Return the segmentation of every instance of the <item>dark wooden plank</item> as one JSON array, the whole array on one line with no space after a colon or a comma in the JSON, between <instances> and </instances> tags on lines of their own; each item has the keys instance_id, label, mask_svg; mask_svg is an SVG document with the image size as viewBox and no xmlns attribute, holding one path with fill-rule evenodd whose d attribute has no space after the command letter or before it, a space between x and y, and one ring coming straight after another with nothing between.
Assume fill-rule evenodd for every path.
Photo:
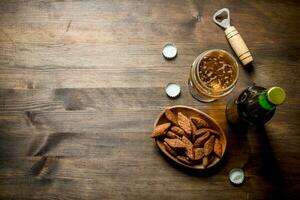
<instances>
[{"instance_id":1,"label":"dark wooden plank","mask_svg":"<svg viewBox=\"0 0 300 200\"><path fill-rule=\"evenodd\" d=\"M91 110L96 111L103 108L113 108L117 107L131 109L152 109L170 105L183 104L188 100L188 105L194 106L206 110L206 111L211 108L216 109L224 109L226 102L241 92L243 88L236 88L231 95L209 104L201 104L189 95L189 91L187 86L182 86L182 95L186 98L169 99L164 92L164 87L128 88L91 88L85 89L77 88L47 89L17 89L0 89L0 103L2 112L13 111L60 111L83 110ZM287 101L282 107L278 109L278 112L286 112L297 108L297 98L298 94L297 92L287 100ZM295 88L292 87L285 90L292 93ZM160 98L151 98L155 96ZM292 120L296 120L294 117Z\"/></svg>"}]
</instances>

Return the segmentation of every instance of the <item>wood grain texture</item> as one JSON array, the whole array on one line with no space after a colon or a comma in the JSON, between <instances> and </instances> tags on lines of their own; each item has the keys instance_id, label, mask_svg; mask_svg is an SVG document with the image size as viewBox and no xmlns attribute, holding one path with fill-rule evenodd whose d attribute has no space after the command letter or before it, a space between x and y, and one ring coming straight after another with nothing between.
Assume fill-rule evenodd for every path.
<instances>
[{"instance_id":1,"label":"wood grain texture","mask_svg":"<svg viewBox=\"0 0 300 200\"><path fill-rule=\"evenodd\" d=\"M299 82L300 40L299 1L239 1L171 0L73 1L31 1L0 1L0 199L223 199L254 199L300 199L300 134ZM150 138L154 120L165 107L179 104L195 107L209 114L220 123L227 135L227 152L221 164L207 174L202 174L181 168L163 156ZM254 70L241 69L237 86L231 94L213 103L206 104L195 101L188 92L187 83L190 67L196 56L207 49L220 48L233 53L222 30L212 22L212 14L223 6L231 10L232 23L242 35L254 59ZM287 102L278 108L274 117L264 128L250 128L245 135L228 127L224 114L226 102L238 94L247 86L254 83L267 87L275 85L282 86L287 92ZM240 187L233 187L228 181L228 172L235 167L245 168L246 182ZM174 42L178 48L178 57L170 62L162 58L161 49L166 42ZM182 87L182 95L176 100L168 99L164 92L164 87L169 82L178 82Z\"/></svg>"}]
</instances>

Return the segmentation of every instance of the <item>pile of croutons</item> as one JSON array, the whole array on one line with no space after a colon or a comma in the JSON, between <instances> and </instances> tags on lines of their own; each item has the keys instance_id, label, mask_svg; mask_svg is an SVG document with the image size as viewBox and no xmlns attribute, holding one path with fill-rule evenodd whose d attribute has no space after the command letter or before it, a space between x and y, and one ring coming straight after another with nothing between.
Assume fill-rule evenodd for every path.
<instances>
[{"instance_id":1,"label":"pile of croutons","mask_svg":"<svg viewBox=\"0 0 300 200\"><path fill-rule=\"evenodd\" d=\"M216 157L222 158L223 153L222 148L222 144L220 140L221 134L217 131L210 128L208 122L198 117L193 116L189 117L180 112L177 113L177 117L170 109L166 109L164 114L166 118L169 122L161 124L156 126L151 135L151 137L159 140L163 142L165 148L169 153L180 161L186 164L191 165L202 164L204 168L210 165Z\"/></svg>"}]
</instances>

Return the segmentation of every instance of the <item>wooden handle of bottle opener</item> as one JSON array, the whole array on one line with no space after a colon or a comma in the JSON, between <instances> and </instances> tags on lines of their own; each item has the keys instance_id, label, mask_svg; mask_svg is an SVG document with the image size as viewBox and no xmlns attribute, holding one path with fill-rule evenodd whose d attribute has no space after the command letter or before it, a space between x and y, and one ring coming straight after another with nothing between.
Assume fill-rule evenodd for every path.
<instances>
[{"instance_id":1,"label":"wooden handle of bottle opener","mask_svg":"<svg viewBox=\"0 0 300 200\"><path fill-rule=\"evenodd\" d=\"M225 31L226 37L228 40L231 46L239 58L243 65L246 65L253 61L253 59L249 50L241 36L234 26L229 26Z\"/></svg>"}]
</instances>

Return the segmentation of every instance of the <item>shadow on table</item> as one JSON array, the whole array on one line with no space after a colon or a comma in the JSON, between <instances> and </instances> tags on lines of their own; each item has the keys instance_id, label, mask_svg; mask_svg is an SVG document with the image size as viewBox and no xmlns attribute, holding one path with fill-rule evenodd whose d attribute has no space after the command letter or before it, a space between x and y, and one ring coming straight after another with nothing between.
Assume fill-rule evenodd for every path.
<instances>
[{"instance_id":1,"label":"shadow on table","mask_svg":"<svg viewBox=\"0 0 300 200\"><path fill-rule=\"evenodd\" d=\"M274 156L272 147L270 143L269 137L267 131L263 125L253 127L244 124L240 126L230 126L232 131L236 137L235 139L240 141L244 145L249 145L248 155L248 159L244 164L243 168L247 176L247 172L254 169L258 166L258 170L254 172L263 179L263 183L267 183L271 185L271 190L266 193L264 199L285 199L284 184L284 179L282 173L275 157ZM250 142L255 142L254 148L252 150ZM265 185L256 185L257 190L260 186L265 187ZM250 181L251 177L246 177L246 181Z\"/></svg>"},{"instance_id":2,"label":"shadow on table","mask_svg":"<svg viewBox=\"0 0 300 200\"><path fill-rule=\"evenodd\" d=\"M255 132L252 134L259 134L259 141L258 139L259 147L261 148L258 154L260 157L261 166L259 171L259 175L263 177L265 181L269 182L272 186L272 190L268 195L267 193L266 199L285 199L286 193L285 195L284 188L284 178L281 171L276 159L274 156L272 147L269 139L268 134L264 126L259 126L261 127L256 127Z\"/></svg>"},{"instance_id":3,"label":"shadow on table","mask_svg":"<svg viewBox=\"0 0 300 200\"><path fill-rule=\"evenodd\" d=\"M242 167L246 173L246 185L247 181L251 181L251 177L247 177L247 171L254 169L258 176L263 179L263 183L271 184L271 190L267 191L264 198L267 199L284 199L285 195L284 188L284 180L282 174L275 157L274 158L272 147L269 141L268 134L264 126L256 127L255 128L244 125L235 128L231 127L231 139L238 142L228 143L233 146L227 146L227 148L231 148L237 151L240 149L244 148L241 154L248 153L248 159L244 160L244 165L239 167ZM213 167L205 170L196 170L190 169L180 165L169 158L162 152L158 150L164 157L167 162L171 165L175 167L179 170L189 175L196 177L207 177L212 176L218 173L221 169L225 167L228 162L231 153L225 153L224 157ZM251 149L250 141L258 142L254 145L259 149ZM260 186L263 188L268 188L264 185L254 185L258 190ZM249 136L256 138L256 139L249 141ZM258 171L256 171L256 167L258 167Z\"/></svg>"}]
</instances>

